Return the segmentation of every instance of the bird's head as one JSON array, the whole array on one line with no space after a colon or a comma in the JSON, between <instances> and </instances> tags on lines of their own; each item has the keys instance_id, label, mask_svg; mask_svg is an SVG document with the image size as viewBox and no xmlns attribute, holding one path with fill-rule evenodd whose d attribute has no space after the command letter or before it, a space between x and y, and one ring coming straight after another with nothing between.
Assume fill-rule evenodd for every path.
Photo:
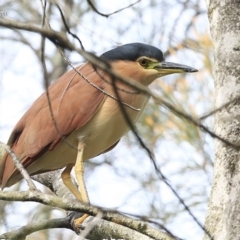
<instances>
[{"instance_id":1,"label":"bird's head","mask_svg":"<svg viewBox=\"0 0 240 240\"><path fill-rule=\"evenodd\" d=\"M146 44L138 43L130 43L116 48L106 52L100 56L109 61L115 71L124 77L133 79L140 82L145 85L149 85L151 83L156 79L163 76L171 74L176 73L197 72L197 70L191 67L185 65L169 62L165 62L164 60L162 51L155 47Z\"/></svg>"}]
</instances>

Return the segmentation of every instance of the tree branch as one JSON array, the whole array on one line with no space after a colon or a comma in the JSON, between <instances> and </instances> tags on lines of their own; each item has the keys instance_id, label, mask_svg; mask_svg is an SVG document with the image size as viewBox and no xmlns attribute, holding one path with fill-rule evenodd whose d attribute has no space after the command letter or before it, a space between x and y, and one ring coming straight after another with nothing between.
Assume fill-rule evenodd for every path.
<instances>
[{"instance_id":1,"label":"tree branch","mask_svg":"<svg viewBox=\"0 0 240 240\"><path fill-rule=\"evenodd\" d=\"M161 239L161 238L173 236L171 232L163 226L157 223L156 224L168 234L166 234L150 226L143 221L136 220L120 214L112 212L109 216L110 218L108 219L104 217L103 218L114 223L114 222L118 224L122 225L146 235L154 239ZM48 187L60 197L66 199L71 200L71 201L75 200L75 196L68 190L62 181L61 174L62 170L58 170L52 172L40 174L33 177L33 179L43 184ZM73 211L68 212L68 216L71 216L70 221L73 229L73 221L80 216L78 215L80 214ZM92 234L99 234L98 231L102 232L101 228L96 226L92 232ZM98 224L103 224L101 219ZM105 211L109 211L106 208ZM140 218L142 216L136 216ZM112 228L114 226L108 226ZM170 237L166 239L171 239ZM74 178L71 179L74 181ZM149 220L145 218L145 220Z\"/></svg>"},{"instance_id":2,"label":"tree branch","mask_svg":"<svg viewBox=\"0 0 240 240\"><path fill-rule=\"evenodd\" d=\"M141 233L147 236L151 236L155 239L161 239L158 237L162 235L162 239L174 239L165 234L153 229L152 227L148 226L145 222L137 220L132 219L128 217L112 212L108 209L100 208L97 207L84 205L76 201L71 201L54 196L48 195L40 192L32 191L21 191L23 192L15 191L9 192L0 192L0 199L6 201L26 201L36 202L55 207L70 211L76 211L86 213L90 215L95 216L98 214L99 210L103 213L103 219L119 224L123 226Z\"/></svg>"},{"instance_id":3,"label":"tree branch","mask_svg":"<svg viewBox=\"0 0 240 240\"><path fill-rule=\"evenodd\" d=\"M92 0L87 0L88 3L95 12L100 15L104 17L108 17L107 18L112 15L120 12L133 6L141 1L141 0L136 1L136 2L129 5L123 8L117 10L111 13L107 14L102 13L99 11L98 10L95 6L91 1Z\"/></svg>"},{"instance_id":4,"label":"tree branch","mask_svg":"<svg viewBox=\"0 0 240 240\"><path fill-rule=\"evenodd\" d=\"M16 230L11 231L0 235L0 239L4 239L19 240L25 239L25 237L34 232L46 229L61 228L63 228L72 229L70 224L69 223L69 219L67 218L58 218L60 219L43 220L38 222L30 223L27 225Z\"/></svg>"},{"instance_id":5,"label":"tree branch","mask_svg":"<svg viewBox=\"0 0 240 240\"><path fill-rule=\"evenodd\" d=\"M14 231L0 235L0 239L8 238L5 236L14 236L16 233L16 239L20 240L20 236L25 236L29 234L42 229L47 229L43 226L51 225L49 228L68 228L74 230L73 225L74 220L79 217L79 214L86 213L95 216L99 213L99 211L103 213L103 219L99 220L98 224L94 226L90 233L89 233L92 239L99 239L99 235L102 238L104 232L116 238L120 238L122 236L132 236L129 238L125 237L124 239L143 239L141 240L150 239L164 239L171 240L176 239L168 230L159 224L160 229L161 227L168 233L161 232L161 231L150 226L145 221L136 220L107 209L84 205L77 201L74 196L66 187L62 181L61 176L62 169L50 172L31 177L35 180L50 188L58 197L35 191L25 191L21 192L17 191L5 192L0 192L0 199L6 201L32 201L59 208L69 211L66 218L58 219L54 219L37 223L31 223L31 224ZM6 151L4 143L0 142L0 160ZM90 217L85 220L84 225L89 224Z\"/></svg>"}]
</instances>

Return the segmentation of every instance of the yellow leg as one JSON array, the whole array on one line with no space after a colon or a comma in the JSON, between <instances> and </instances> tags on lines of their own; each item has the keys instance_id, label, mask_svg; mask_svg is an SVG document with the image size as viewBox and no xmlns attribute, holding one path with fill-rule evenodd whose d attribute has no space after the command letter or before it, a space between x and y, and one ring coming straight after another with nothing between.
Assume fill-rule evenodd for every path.
<instances>
[{"instance_id":1,"label":"yellow leg","mask_svg":"<svg viewBox=\"0 0 240 240\"><path fill-rule=\"evenodd\" d=\"M82 202L86 204L89 204L89 200L87 191L84 179L84 165L83 158L84 144L83 142L79 142L78 145L78 150L77 159L74 167L76 179L77 180L79 192L81 193ZM84 214L81 218L76 219L74 222L75 225L78 226L89 216L88 214Z\"/></svg>"},{"instance_id":2,"label":"yellow leg","mask_svg":"<svg viewBox=\"0 0 240 240\"><path fill-rule=\"evenodd\" d=\"M73 165L67 165L67 166L62 173L61 177L65 185L73 194L76 198L78 200L82 202L82 198L81 194L78 190L77 188L73 183L71 177L71 171L73 167Z\"/></svg>"},{"instance_id":3,"label":"yellow leg","mask_svg":"<svg viewBox=\"0 0 240 240\"><path fill-rule=\"evenodd\" d=\"M74 168L77 181L78 185L78 188L81 194L82 198L82 202L86 204L90 203L89 202L88 194L87 191L84 179L84 164L83 159L84 143L80 142L79 141L78 148L78 153L76 162Z\"/></svg>"},{"instance_id":4,"label":"yellow leg","mask_svg":"<svg viewBox=\"0 0 240 240\"><path fill-rule=\"evenodd\" d=\"M62 173L61 177L66 187L73 193L77 200L78 200L83 203L88 204L89 202L87 191L84 180L84 169L82 155L83 157L84 144L81 142L79 142L78 147L78 151L77 158L74 169L75 171L76 178L78 185L78 190L77 188L73 183L71 177L71 171L73 167L73 165L67 165L67 166ZM74 220L75 229L76 228L78 228L80 224L82 224L85 219L89 216L88 214L84 214L83 216L79 218Z\"/></svg>"}]
</instances>

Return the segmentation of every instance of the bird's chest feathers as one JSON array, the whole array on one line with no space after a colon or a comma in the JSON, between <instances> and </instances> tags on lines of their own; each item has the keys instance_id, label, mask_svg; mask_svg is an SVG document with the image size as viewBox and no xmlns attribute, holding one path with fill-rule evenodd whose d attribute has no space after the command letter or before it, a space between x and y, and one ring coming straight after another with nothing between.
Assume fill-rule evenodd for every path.
<instances>
[{"instance_id":1,"label":"bird's chest feathers","mask_svg":"<svg viewBox=\"0 0 240 240\"><path fill-rule=\"evenodd\" d=\"M108 96L99 110L95 115L81 130L78 134L79 139L83 138L86 145L84 151L86 155L86 158L93 157L92 155L99 154L117 142L123 135L129 131L129 126L120 108L119 103L115 100L109 97ZM126 103L139 110L139 111L130 108L126 106L124 106L126 113L133 124L137 121L145 107L148 100L148 97L138 94L136 94L123 99L127 100Z\"/></svg>"},{"instance_id":2,"label":"bird's chest feathers","mask_svg":"<svg viewBox=\"0 0 240 240\"><path fill-rule=\"evenodd\" d=\"M96 130L102 131L106 127L107 131L106 135L124 134L129 128L128 124L120 107L118 102L117 101L110 98L107 98L102 107L98 113L93 121L94 121L96 125L98 125ZM139 117L144 107L145 107L146 97L138 95L136 95L136 97L131 101L127 101L128 104L136 109L136 110L130 108L126 106L124 106L125 111L128 117L131 121L133 123L135 123Z\"/></svg>"}]
</instances>

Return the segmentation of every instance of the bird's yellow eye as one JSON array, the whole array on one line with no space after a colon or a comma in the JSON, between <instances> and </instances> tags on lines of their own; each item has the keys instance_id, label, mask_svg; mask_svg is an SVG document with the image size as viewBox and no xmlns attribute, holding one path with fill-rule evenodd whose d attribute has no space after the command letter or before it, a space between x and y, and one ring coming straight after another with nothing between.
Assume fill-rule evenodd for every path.
<instances>
[{"instance_id":1,"label":"bird's yellow eye","mask_svg":"<svg viewBox=\"0 0 240 240\"><path fill-rule=\"evenodd\" d=\"M139 64L143 67L147 67L149 63L149 60L145 58L142 58L139 60Z\"/></svg>"}]
</instances>

